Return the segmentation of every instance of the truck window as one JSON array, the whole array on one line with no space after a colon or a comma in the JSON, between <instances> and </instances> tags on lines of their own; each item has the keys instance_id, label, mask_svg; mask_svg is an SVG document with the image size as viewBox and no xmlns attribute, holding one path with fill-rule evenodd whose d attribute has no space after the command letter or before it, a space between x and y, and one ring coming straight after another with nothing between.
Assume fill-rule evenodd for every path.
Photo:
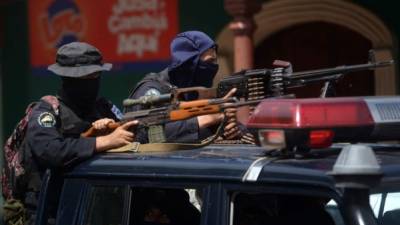
<instances>
[{"instance_id":1,"label":"truck window","mask_svg":"<svg viewBox=\"0 0 400 225\"><path fill-rule=\"evenodd\" d=\"M384 193L380 193L372 194L370 197L370 204L373 210L376 217L380 223L378 224L385 225L391 225L400 224L400 192L382 192Z\"/></svg>"},{"instance_id":2,"label":"truck window","mask_svg":"<svg viewBox=\"0 0 400 225\"><path fill-rule=\"evenodd\" d=\"M93 186L91 190L89 198L89 203L86 214L85 219L85 225L121 225L123 220L124 194L124 188L121 186Z\"/></svg>"},{"instance_id":3,"label":"truck window","mask_svg":"<svg viewBox=\"0 0 400 225\"><path fill-rule=\"evenodd\" d=\"M126 186L91 186L89 192L84 221L84 225L120 225L124 224L137 225L156 225L161 224L166 225L170 224L177 225L200 225L200 216L201 200L200 200L197 189L169 188L141 187L132 187ZM124 212L129 213L129 215L124 216Z\"/></svg>"},{"instance_id":4,"label":"truck window","mask_svg":"<svg viewBox=\"0 0 400 225\"><path fill-rule=\"evenodd\" d=\"M400 224L400 192L384 192L380 193L375 193L370 195L370 205L374 213L374 214L378 221L378 224L383 225L395 225ZM342 218L337 217L339 210L337 205L334 201L330 201L327 205L328 210L331 214L337 223L338 224L344 224Z\"/></svg>"},{"instance_id":5,"label":"truck window","mask_svg":"<svg viewBox=\"0 0 400 225\"><path fill-rule=\"evenodd\" d=\"M134 187L132 190L130 220L130 225L143 225L150 224L155 225L159 224L188 225L196 225L200 224L200 211L196 206L196 204L201 204L199 200L193 201L196 196L191 196L194 189L190 189L160 188L143 188Z\"/></svg>"},{"instance_id":6,"label":"truck window","mask_svg":"<svg viewBox=\"0 0 400 225\"><path fill-rule=\"evenodd\" d=\"M325 204L330 200L328 199L307 196L285 195L258 193L234 193L231 197L231 206L230 208L231 220L230 224L235 225L257 225L261 224L282 225L304 224L311 225L336 225L331 215L325 210Z\"/></svg>"}]
</instances>

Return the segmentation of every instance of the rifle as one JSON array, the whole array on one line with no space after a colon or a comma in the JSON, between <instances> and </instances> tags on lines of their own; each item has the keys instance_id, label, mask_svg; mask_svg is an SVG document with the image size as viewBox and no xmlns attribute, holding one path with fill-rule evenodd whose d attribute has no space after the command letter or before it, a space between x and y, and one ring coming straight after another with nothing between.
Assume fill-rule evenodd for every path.
<instances>
[{"instance_id":1,"label":"rifle","mask_svg":"<svg viewBox=\"0 0 400 225\"><path fill-rule=\"evenodd\" d=\"M137 129L144 127L152 127L165 124L169 122L183 120L198 116L223 112L227 108L238 107L248 105L255 105L262 101L262 99L254 100L253 101L239 102L236 98L232 97L227 99L221 98L196 100L184 102L177 102L168 106L156 107L148 109L130 112L124 114L121 122L109 123L106 130L98 130L93 127L90 128L81 134L82 137L91 137L105 135L111 132L126 122L134 120L138 120L139 122ZM171 96L169 93L164 95L156 96L145 96L137 100L124 100L124 106L128 103L140 104L142 103L146 104L151 99L158 99L157 101L168 99L169 101Z\"/></svg>"}]
</instances>

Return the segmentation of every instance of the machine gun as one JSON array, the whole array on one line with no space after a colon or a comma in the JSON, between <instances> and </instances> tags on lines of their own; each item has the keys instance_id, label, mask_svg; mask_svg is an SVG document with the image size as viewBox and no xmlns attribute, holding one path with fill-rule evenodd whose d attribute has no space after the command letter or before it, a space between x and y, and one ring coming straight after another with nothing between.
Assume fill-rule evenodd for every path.
<instances>
[{"instance_id":1,"label":"machine gun","mask_svg":"<svg viewBox=\"0 0 400 225\"><path fill-rule=\"evenodd\" d=\"M124 114L121 122L109 123L106 130L98 130L92 127L80 135L83 137L91 137L105 135L111 132L126 122L134 120L138 120L139 122L137 129L144 127L159 129L157 131L149 132L149 136L150 142L164 142L165 138L162 133L163 129L159 126L169 122L183 120L202 115L212 114L222 112L227 108L238 107L248 105L254 105L259 103L262 99L244 102L240 102L234 97L229 98L224 98L206 99L183 102L176 102L167 106L155 107L148 109L130 112ZM166 95L154 96L144 96L148 98L142 98L138 100L128 100L124 101L124 106L130 106L133 104L140 104L144 103L150 99L152 101L161 101L170 100L171 94L164 94Z\"/></svg>"},{"instance_id":2,"label":"machine gun","mask_svg":"<svg viewBox=\"0 0 400 225\"><path fill-rule=\"evenodd\" d=\"M182 88L173 90L170 97L173 101L177 101L184 93L196 93L199 100L200 99L222 97L226 95L232 88L236 88L237 90L234 96L238 98L244 98L246 101L251 100L282 96L288 94L288 89L298 87L305 86L312 83L319 82L325 82L321 96L324 97L332 89L331 82L337 80L347 73L368 70L373 70L382 67L386 67L393 64L393 60L377 62L371 59L371 62L364 64L359 64L346 66L346 65L330 68L297 72L292 72L289 68L290 64L288 62L278 61L279 67L272 69L258 69L244 70L224 78L218 83L217 88L210 88L198 87Z\"/></svg>"},{"instance_id":3,"label":"machine gun","mask_svg":"<svg viewBox=\"0 0 400 225\"><path fill-rule=\"evenodd\" d=\"M280 64L281 66L274 69L265 69L245 70L233 75L222 79L218 85L216 96L218 97L223 96L232 88L237 88L236 97L248 100L260 99L264 98L281 96L287 94L287 90L291 88L305 86L311 83L318 82L325 82L323 90L322 97L325 97L330 88L330 82L338 79L348 73L367 70L373 70L377 68L390 66L394 60L377 62L372 58L370 63L345 66L345 65L332 68L313 70L298 72L291 72L289 68L290 64L288 62L287 64L274 62L274 64Z\"/></svg>"}]
</instances>

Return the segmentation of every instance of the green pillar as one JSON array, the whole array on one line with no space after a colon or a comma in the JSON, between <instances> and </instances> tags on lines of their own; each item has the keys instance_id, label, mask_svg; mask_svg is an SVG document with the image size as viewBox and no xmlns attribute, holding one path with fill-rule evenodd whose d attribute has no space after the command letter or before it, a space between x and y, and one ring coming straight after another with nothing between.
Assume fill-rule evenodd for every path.
<instances>
[{"instance_id":1,"label":"green pillar","mask_svg":"<svg viewBox=\"0 0 400 225\"><path fill-rule=\"evenodd\" d=\"M2 14L4 18L4 43L2 51L3 56L2 59L2 82L4 85L2 86L3 120L3 139L10 135L15 126L24 114L24 110L29 102L29 87L28 83L29 79L28 38L27 1L7 1L9 2L2 7Z\"/></svg>"},{"instance_id":2,"label":"green pillar","mask_svg":"<svg viewBox=\"0 0 400 225\"><path fill-rule=\"evenodd\" d=\"M1 148L6 137L10 135L16 124L20 120L29 101L28 96L29 91L28 80L29 76L28 43L28 36L27 1L6 1L6 3L0 4L0 10L1 32L0 59L0 63L1 67L0 72L0 89L1 96L0 103L0 128ZM0 207L0 216L3 217L2 207ZM3 206L2 194L0 200ZM0 225L4 221L1 219ZM0 158L3 159L2 155Z\"/></svg>"}]
</instances>

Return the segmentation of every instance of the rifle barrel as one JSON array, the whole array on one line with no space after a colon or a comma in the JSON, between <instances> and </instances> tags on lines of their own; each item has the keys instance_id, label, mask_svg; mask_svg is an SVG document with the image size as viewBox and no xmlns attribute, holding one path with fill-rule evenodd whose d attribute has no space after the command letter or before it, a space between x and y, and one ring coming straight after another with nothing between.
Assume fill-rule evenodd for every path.
<instances>
[{"instance_id":1,"label":"rifle barrel","mask_svg":"<svg viewBox=\"0 0 400 225\"><path fill-rule=\"evenodd\" d=\"M124 114L122 118L122 121L128 121L137 119L139 120L142 118L147 117L153 115L159 115L164 114L167 112L168 108L166 107L161 107L157 108L147 109L135 111L129 112Z\"/></svg>"},{"instance_id":2,"label":"rifle barrel","mask_svg":"<svg viewBox=\"0 0 400 225\"><path fill-rule=\"evenodd\" d=\"M292 73L285 76L285 78L292 79L304 79L310 77L326 75L333 74L341 74L360 71L382 67L385 67L393 64L393 60L389 60L391 61L385 61L373 63L362 64L347 66L344 65L333 68L323 69L317 70L313 70L297 72Z\"/></svg>"}]
</instances>

